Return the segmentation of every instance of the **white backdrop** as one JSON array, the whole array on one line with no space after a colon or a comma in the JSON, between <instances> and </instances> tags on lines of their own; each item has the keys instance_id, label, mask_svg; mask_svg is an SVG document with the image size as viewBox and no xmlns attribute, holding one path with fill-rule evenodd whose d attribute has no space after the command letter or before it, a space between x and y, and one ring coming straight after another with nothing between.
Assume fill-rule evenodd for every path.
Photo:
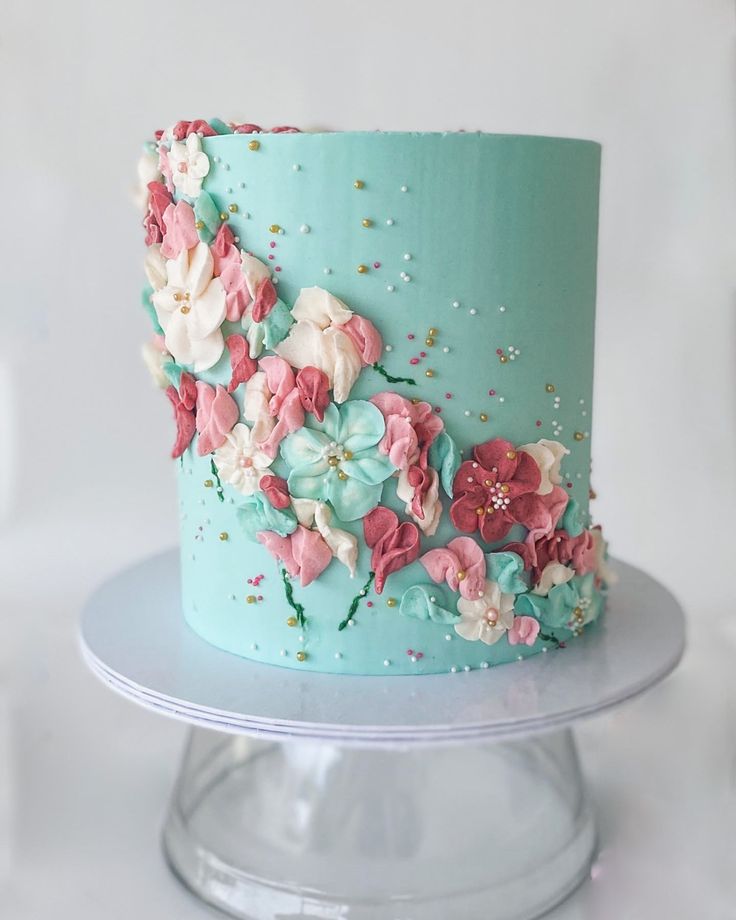
<instances>
[{"instance_id":1,"label":"white backdrop","mask_svg":"<svg viewBox=\"0 0 736 920\"><path fill-rule=\"evenodd\" d=\"M168 452L173 430L167 401L152 389L138 355L148 324L138 305L143 248L138 215L128 201L141 140L180 117L209 117L338 129L467 129L590 137L604 145L599 272L596 391L593 432L595 515L605 526L614 554L641 565L670 585L688 607L694 636L709 636L714 616L733 615L731 518L736 510L734 470L736 400L733 274L736 159L733 8L730 0L453 0L447 4L426 0L333 0L120 2L5 0L0 21L0 244L0 592L16 666L13 687L25 690L24 711L55 712L54 674L71 695L90 686L76 671L71 632L78 604L90 586L114 569L176 539L174 488Z\"/></svg>"}]
</instances>

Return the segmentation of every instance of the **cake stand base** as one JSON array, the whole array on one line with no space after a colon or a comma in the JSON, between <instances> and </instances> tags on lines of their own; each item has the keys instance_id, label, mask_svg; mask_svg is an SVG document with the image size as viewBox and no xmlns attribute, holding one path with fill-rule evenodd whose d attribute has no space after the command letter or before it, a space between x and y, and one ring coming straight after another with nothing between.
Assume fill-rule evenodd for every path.
<instances>
[{"instance_id":1,"label":"cake stand base","mask_svg":"<svg viewBox=\"0 0 736 920\"><path fill-rule=\"evenodd\" d=\"M182 882L205 901L242 920L270 920L295 917L337 920L530 920L564 899L588 874L595 843L594 824L570 729L510 741L441 746L430 750L412 745L396 749L362 749L321 741L270 741L194 728L191 733L165 827L164 848L170 866Z\"/></svg>"},{"instance_id":2,"label":"cake stand base","mask_svg":"<svg viewBox=\"0 0 736 920\"><path fill-rule=\"evenodd\" d=\"M661 585L636 568L617 562L620 582L611 592L604 621L563 649L500 667L466 673L395 677L353 677L283 669L239 658L207 644L188 628L182 618L177 554L167 553L138 564L103 584L86 605L81 624L82 651L90 668L109 686L138 704L193 725L164 832L164 849L171 867L184 884L205 901L242 920L530 920L551 909L582 881L589 869L595 842L594 825L570 727L578 720L614 707L650 689L676 666L684 647L684 617L678 604Z\"/></svg>"}]
</instances>

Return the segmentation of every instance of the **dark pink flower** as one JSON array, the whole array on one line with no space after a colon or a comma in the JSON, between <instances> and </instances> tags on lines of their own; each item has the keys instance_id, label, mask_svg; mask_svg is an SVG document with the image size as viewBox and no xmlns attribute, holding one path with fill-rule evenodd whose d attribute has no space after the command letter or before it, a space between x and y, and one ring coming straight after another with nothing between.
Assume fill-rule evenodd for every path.
<instances>
[{"instance_id":1,"label":"dark pink flower","mask_svg":"<svg viewBox=\"0 0 736 920\"><path fill-rule=\"evenodd\" d=\"M196 429L195 416L193 409L186 406L176 388L172 385L166 389L166 394L174 409L174 414L177 430L176 439L171 452L172 459L182 455L191 442Z\"/></svg>"},{"instance_id":2,"label":"dark pink flower","mask_svg":"<svg viewBox=\"0 0 736 920\"><path fill-rule=\"evenodd\" d=\"M534 583L538 582L542 572L549 563L558 563L571 566L577 575L584 575L594 571L596 567L596 551L594 538L591 531L585 530L576 537L572 537L564 530L552 530L551 532L535 540L529 538L523 543L511 543L504 547L504 551L517 552L524 560L525 568L529 568Z\"/></svg>"},{"instance_id":3,"label":"dark pink flower","mask_svg":"<svg viewBox=\"0 0 736 920\"><path fill-rule=\"evenodd\" d=\"M530 529L549 529L551 518L548 506L536 492L541 482L541 473L534 459L523 451L517 451L511 442L498 438L476 446L473 451L474 460L465 462L460 466L453 483L454 500L449 513L453 524L463 533L472 533L479 529L484 541L493 542L502 539L516 522Z\"/></svg>"},{"instance_id":4,"label":"dark pink flower","mask_svg":"<svg viewBox=\"0 0 736 920\"><path fill-rule=\"evenodd\" d=\"M325 411L330 402L329 393L329 380L326 374L316 367L308 366L298 371L296 378L296 384L302 406L306 412L311 412L319 422L323 421Z\"/></svg>"},{"instance_id":5,"label":"dark pink flower","mask_svg":"<svg viewBox=\"0 0 736 920\"><path fill-rule=\"evenodd\" d=\"M371 568L375 575L375 589L377 594L382 593L388 575L403 568L416 560L420 550L420 535L416 524L406 521L399 524L398 516L391 510L382 506L377 506L363 518L364 535L367 546L372 549Z\"/></svg>"},{"instance_id":6,"label":"dark pink flower","mask_svg":"<svg viewBox=\"0 0 736 920\"><path fill-rule=\"evenodd\" d=\"M486 563L484 554L480 546L471 537L457 537L450 541L446 547L432 549L419 559L433 581L437 583L445 581L453 591L459 591L462 596L469 600L474 600L483 595L486 572Z\"/></svg>"},{"instance_id":7,"label":"dark pink flower","mask_svg":"<svg viewBox=\"0 0 736 920\"><path fill-rule=\"evenodd\" d=\"M163 214L163 221L165 229L161 249L161 255L167 259L176 259L183 249L190 249L196 246L200 242L195 223L196 223L193 208L186 202L181 200L174 204L169 204Z\"/></svg>"},{"instance_id":8,"label":"dark pink flower","mask_svg":"<svg viewBox=\"0 0 736 920\"><path fill-rule=\"evenodd\" d=\"M241 264L240 253L234 241L234 236L227 223L222 223L219 228L210 249L213 257L213 276L220 276L227 266L235 264L239 270Z\"/></svg>"},{"instance_id":9,"label":"dark pink flower","mask_svg":"<svg viewBox=\"0 0 736 920\"><path fill-rule=\"evenodd\" d=\"M443 429L443 424L427 402L414 403L394 392L386 391L374 395L370 400L382 412L386 425L386 432L379 445L379 450L388 456L393 464L400 470L416 466L426 470L429 448L435 439Z\"/></svg>"},{"instance_id":10,"label":"dark pink flower","mask_svg":"<svg viewBox=\"0 0 736 920\"><path fill-rule=\"evenodd\" d=\"M269 278L264 278L257 287L253 301L252 314L254 322L262 322L270 313L277 301L277 296L275 288L272 282Z\"/></svg>"},{"instance_id":11,"label":"dark pink flower","mask_svg":"<svg viewBox=\"0 0 736 920\"><path fill-rule=\"evenodd\" d=\"M234 400L219 383L215 388L198 379L196 383L197 397L196 428L199 435L197 450L200 457L212 452L223 444L226 438L237 422L239 417L239 409Z\"/></svg>"},{"instance_id":12,"label":"dark pink flower","mask_svg":"<svg viewBox=\"0 0 736 920\"><path fill-rule=\"evenodd\" d=\"M354 343L364 365L368 366L377 362L382 352L383 344L380 334L374 325L364 317L354 313L347 322L340 326L340 331L344 332Z\"/></svg>"},{"instance_id":13,"label":"dark pink flower","mask_svg":"<svg viewBox=\"0 0 736 920\"><path fill-rule=\"evenodd\" d=\"M275 558L282 561L288 573L293 577L299 577L302 587L306 587L325 570L332 558L332 552L318 531L313 531L299 524L296 530L290 535L283 537L272 531L262 531L257 534L257 538Z\"/></svg>"},{"instance_id":14,"label":"dark pink flower","mask_svg":"<svg viewBox=\"0 0 736 920\"><path fill-rule=\"evenodd\" d=\"M259 487L273 507L280 510L287 508L291 502L291 497L288 491L287 481L281 477L269 474L261 477Z\"/></svg>"},{"instance_id":15,"label":"dark pink flower","mask_svg":"<svg viewBox=\"0 0 736 920\"><path fill-rule=\"evenodd\" d=\"M173 201L172 197L163 183L155 181L148 183L147 187L149 192L148 211L143 223L146 231L145 242L147 246L161 243L164 237L165 227L163 218L166 210Z\"/></svg>"},{"instance_id":16,"label":"dark pink flower","mask_svg":"<svg viewBox=\"0 0 736 920\"><path fill-rule=\"evenodd\" d=\"M216 136L217 132L204 119L197 119L192 121L180 121L176 123L172 131L173 138L178 141L182 141L191 134L200 134L203 136Z\"/></svg>"},{"instance_id":17,"label":"dark pink flower","mask_svg":"<svg viewBox=\"0 0 736 920\"><path fill-rule=\"evenodd\" d=\"M257 362L249 355L249 344L243 335L233 334L226 339L226 345L229 351L231 367L231 377L228 387L228 392L233 393L240 384L248 381L257 370Z\"/></svg>"}]
</instances>

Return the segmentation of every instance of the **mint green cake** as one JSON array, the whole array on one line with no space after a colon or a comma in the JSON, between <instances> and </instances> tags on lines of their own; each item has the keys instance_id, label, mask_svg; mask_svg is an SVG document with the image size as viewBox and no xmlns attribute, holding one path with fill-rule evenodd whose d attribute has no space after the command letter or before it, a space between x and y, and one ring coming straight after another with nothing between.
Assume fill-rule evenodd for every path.
<instances>
[{"instance_id":1,"label":"mint green cake","mask_svg":"<svg viewBox=\"0 0 736 920\"><path fill-rule=\"evenodd\" d=\"M600 147L585 140L465 133L305 133L212 121L180 122L147 145L140 163L149 284L142 299L155 331L143 354L173 406L177 429L173 453L179 478L183 616L201 638L229 652L271 665L348 674L424 674L486 668L566 645L601 615L608 578L605 542L589 517L590 442Z\"/></svg>"}]
</instances>

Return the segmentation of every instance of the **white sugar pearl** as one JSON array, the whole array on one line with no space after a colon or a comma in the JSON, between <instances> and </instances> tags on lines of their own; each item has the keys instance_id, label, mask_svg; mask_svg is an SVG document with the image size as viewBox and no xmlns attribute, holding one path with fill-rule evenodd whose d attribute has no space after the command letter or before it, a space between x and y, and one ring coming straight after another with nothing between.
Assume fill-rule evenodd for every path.
<instances>
[{"instance_id":1,"label":"white sugar pearl","mask_svg":"<svg viewBox=\"0 0 736 920\"><path fill-rule=\"evenodd\" d=\"M410 661L411 659L412 663L416 663L418 659L417 658L416 656L411 656Z\"/></svg>"},{"instance_id":2,"label":"white sugar pearl","mask_svg":"<svg viewBox=\"0 0 736 920\"><path fill-rule=\"evenodd\" d=\"M281 649L280 652L280 656L282 657L286 657L287 655L287 650L285 649Z\"/></svg>"},{"instance_id":3,"label":"white sugar pearl","mask_svg":"<svg viewBox=\"0 0 736 920\"><path fill-rule=\"evenodd\" d=\"M390 352L393 350L393 346L389 344L387 344L384 349L386 352Z\"/></svg>"},{"instance_id":4,"label":"white sugar pearl","mask_svg":"<svg viewBox=\"0 0 736 920\"><path fill-rule=\"evenodd\" d=\"M460 302L456 300L452 302L452 307L456 309L458 309L460 306Z\"/></svg>"},{"instance_id":5,"label":"white sugar pearl","mask_svg":"<svg viewBox=\"0 0 736 920\"><path fill-rule=\"evenodd\" d=\"M470 672L471 671L471 667L469 665L465 665L463 670L466 672Z\"/></svg>"},{"instance_id":6,"label":"white sugar pearl","mask_svg":"<svg viewBox=\"0 0 736 920\"><path fill-rule=\"evenodd\" d=\"M402 185L400 189L402 193L403 192L407 192L408 190L408 186L404 185Z\"/></svg>"},{"instance_id":7,"label":"white sugar pearl","mask_svg":"<svg viewBox=\"0 0 736 920\"><path fill-rule=\"evenodd\" d=\"M452 639L452 635L448 633L449 634L445 634L445 640L447 641L451 641Z\"/></svg>"},{"instance_id":8,"label":"white sugar pearl","mask_svg":"<svg viewBox=\"0 0 736 920\"><path fill-rule=\"evenodd\" d=\"M257 651L259 647L257 643L252 643L250 647L252 651Z\"/></svg>"},{"instance_id":9,"label":"white sugar pearl","mask_svg":"<svg viewBox=\"0 0 736 920\"><path fill-rule=\"evenodd\" d=\"M471 413L469 410L465 410L464 413L464 414L466 417L470 417Z\"/></svg>"},{"instance_id":10,"label":"white sugar pearl","mask_svg":"<svg viewBox=\"0 0 736 920\"><path fill-rule=\"evenodd\" d=\"M500 306L499 307L499 312L506 312L506 306L502 305Z\"/></svg>"},{"instance_id":11,"label":"white sugar pearl","mask_svg":"<svg viewBox=\"0 0 736 920\"><path fill-rule=\"evenodd\" d=\"M355 625L355 620L351 618L346 622L348 622L348 626L352 626L351 627Z\"/></svg>"},{"instance_id":12,"label":"white sugar pearl","mask_svg":"<svg viewBox=\"0 0 736 920\"><path fill-rule=\"evenodd\" d=\"M311 228L307 224L303 224L300 228L300 232L303 234L307 234L309 233Z\"/></svg>"},{"instance_id":13,"label":"white sugar pearl","mask_svg":"<svg viewBox=\"0 0 736 920\"><path fill-rule=\"evenodd\" d=\"M499 396L498 399L499 403L504 403L505 401L505 397L501 396Z\"/></svg>"},{"instance_id":14,"label":"white sugar pearl","mask_svg":"<svg viewBox=\"0 0 736 920\"><path fill-rule=\"evenodd\" d=\"M337 661L338 660L342 659L342 653L340 652L335 652L334 657Z\"/></svg>"},{"instance_id":15,"label":"white sugar pearl","mask_svg":"<svg viewBox=\"0 0 736 920\"><path fill-rule=\"evenodd\" d=\"M444 346L442 350L446 354L450 352L450 348L448 346Z\"/></svg>"},{"instance_id":16,"label":"white sugar pearl","mask_svg":"<svg viewBox=\"0 0 736 920\"><path fill-rule=\"evenodd\" d=\"M226 189L226 193L228 194L232 194L233 190L232 187L227 187Z\"/></svg>"},{"instance_id":17,"label":"white sugar pearl","mask_svg":"<svg viewBox=\"0 0 736 920\"><path fill-rule=\"evenodd\" d=\"M413 258L412 257L410 253L406 253L402 256L405 261L409 261Z\"/></svg>"},{"instance_id":18,"label":"white sugar pearl","mask_svg":"<svg viewBox=\"0 0 736 920\"><path fill-rule=\"evenodd\" d=\"M391 284L388 284L386 290L389 292L394 292L395 290L395 286Z\"/></svg>"},{"instance_id":19,"label":"white sugar pearl","mask_svg":"<svg viewBox=\"0 0 736 920\"><path fill-rule=\"evenodd\" d=\"M407 274L403 274L403 278L404 282L410 282L411 280L411 276Z\"/></svg>"},{"instance_id":20,"label":"white sugar pearl","mask_svg":"<svg viewBox=\"0 0 736 920\"><path fill-rule=\"evenodd\" d=\"M477 311L478 312L476 308L471 308L469 312L471 316L472 315L477 315Z\"/></svg>"},{"instance_id":21,"label":"white sugar pearl","mask_svg":"<svg viewBox=\"0 0 736 920\"><path fill-rule=\"evenodd\" d=\"M487 661L483 661L480 666L481 668L486 669L489 667L489 663Z\"/></svg>"},{"instance_id":22,"label":"white sugar pearl","mask_svg":"<svg viewBox=\"0 0 736 920\"><path fill-rule=\"evenodd\" d=\"M383 664L385 667L389 667L391 665L391 661L389 659L385 659L383 662Z\"/></svg>"},{"instance_id":23,"label":"white sugar pearl","mask_svg":"<svg viewBox=\"0 0 736 920\"><path fill-rule=\"evenodd\" d=\"M386 220L386 225L389 226L393 226L394 224L394 220L391 218L390 218Z\"/></svg>"},{"instance_id":24,"label":"white sugar pearl","mask_svg":"<svg viewBox=\"0 0 736 920\"><path fill-rule=\"evenodd\" d=\"M301 643L305 642L305 637L304 635L300 635L297 640Z\"/></svg>"},{"instance_id":25,"label":"white sugar pearl","mask_svg":"<svg viewBox=\"0 0 736 920\"><path fill-rule=\"evenodd\" d=\"M301 168L300 164L296 163L294 163L292 167L293 171L299 171Z\"/></svg>"},{"instance_id":26,"label":"white sugar pearl","mask_svg":"<svg viewBox=\"0 0 736 920\"><path fill-rule=\"evenodd\" d=\"M323 270L323 273L326 275L330 275L332 271L331 268L327 267L326 266Z\"/></svg>"},{"instance_id":27,"label":"white sugar pearl","mask_svg":"<svg viewBox=\"0 0 736 920\"><path fill-rule=\"evenodd\" d=\"M213 162L218 163L220 162L220 157L216 155L212 157L213 161Z\"/></svg>"}]
</instances>

